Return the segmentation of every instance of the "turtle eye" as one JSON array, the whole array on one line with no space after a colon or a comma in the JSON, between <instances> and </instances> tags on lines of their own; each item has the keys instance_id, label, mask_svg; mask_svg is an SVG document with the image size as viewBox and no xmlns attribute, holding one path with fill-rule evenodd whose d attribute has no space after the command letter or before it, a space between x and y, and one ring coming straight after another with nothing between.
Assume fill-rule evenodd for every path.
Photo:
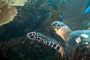
<instances>
[{"instance_id":1,"label":"turtle eye","mask_svg":"<svg viewBox=\"0 0 90 60\"><path fill-rule=\"evenodd\" d=\"M57 26L60 27L59 23Z\"/></svg>"},{"instance_id":2,"label":"turtle eye","mask_svg":"<svg viewBox=\"0 0 90 60\"><path fill-rule=\"evenodd\" d=\"M57 24L53 24L54 28L56 25Z\"/></svg>"}]
</instances>

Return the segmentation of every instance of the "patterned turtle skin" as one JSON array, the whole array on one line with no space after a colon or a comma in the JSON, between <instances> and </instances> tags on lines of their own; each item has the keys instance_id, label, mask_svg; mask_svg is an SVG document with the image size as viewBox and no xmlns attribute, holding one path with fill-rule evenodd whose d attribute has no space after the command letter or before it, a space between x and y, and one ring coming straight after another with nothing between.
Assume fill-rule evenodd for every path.
<instances>
[{"instance_id":1,"label":"patterned turtle skin","mask_svg":"<svg viewBox=\"0 0 90 60\"><path fill-rule=\"evenodd\" d=\"M90 30L79 30L72 32L68 38L66 43L65 54L67 60L90 60Z\"/></svg>"},{"instance_id":2,"label":"patterned turtle skin","mask_svg":"<svg viewBox=\"0 0 90 60\"><path fill-rule=\"evenodd\" d=\"M28 38L32 40L36 40L42 43L51 47L55 49L59 52L60 52L63 57L63 55L64 49L61 43L54 39L48 37L43 34L36 32L29 32L27 35Z\"/></svg>"},{"instance_id":3,"label":"patterned turtle skin","mask_svg":"<svg viewBox=\"0 0 90 60\"><path fill-rule=\"evenodd\" d=\"M68 40L65 40L66 45L63 47L61 43L54 39L48 37L43 34L35 32L29 32L27 35L28 38L32 40L36 40L42 43L54 48L55 49L59 52L60 52L63 58L63 53L64 55L65 60L90 60L90 30L83 30L71 31L70 29L69 33L68 33L65 35L63 36L68 38L66 39ZM60 29L62 27L67 26L65 24L59 21L56 21L52 23L52 25L54 28L55 30L56 28L56 31ZM65 29L65 34L67 32Z\"/></svg>"}]
</instances>

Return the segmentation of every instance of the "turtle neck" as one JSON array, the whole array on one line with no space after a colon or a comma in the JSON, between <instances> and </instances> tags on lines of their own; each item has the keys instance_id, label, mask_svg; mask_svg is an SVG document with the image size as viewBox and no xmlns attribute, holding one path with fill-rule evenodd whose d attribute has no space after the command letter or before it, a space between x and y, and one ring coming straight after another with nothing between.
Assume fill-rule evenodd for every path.
<instances>
[{"instance_id":1,"label":"turtle neck","mask_svg":"<svg viewBox=\"0 0 90 60\"><path fill-rule=\"evenodd\" d=\"M71 32L72 32L68 26L65 26L61 27L57 32L56 30L57 35L58 35L66 42L67 39Z\"/></svg>"}]
</instances>

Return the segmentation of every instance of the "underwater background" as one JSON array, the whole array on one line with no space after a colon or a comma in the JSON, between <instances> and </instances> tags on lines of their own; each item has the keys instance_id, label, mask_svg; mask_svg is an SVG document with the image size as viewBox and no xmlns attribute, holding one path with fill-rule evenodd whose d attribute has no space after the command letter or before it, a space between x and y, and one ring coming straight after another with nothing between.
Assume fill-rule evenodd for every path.
<instances>
[{"instance_id":1,"label":"underwater background","mask_svg":"<svg viewBox=\"0 0 90 60\"><path fill-rule=\"evenodd\" d=\"M52 48L46 45L40 43L36 41L33 41L27 38L27 33L31 32L32 31L40 32L41 33L45 34L45 35L57 40L63 44L64 46L65 44L65 42L57 35L56 34L53 29L51 25L52 22L55 21L61 21L66 24L71 28L71 30L75 31L76 30L84 30L86 29L86 25L89 23L90 19L90 0L28 0L25 4L25 5L21 7L22 6L17 6L15 7L17 10L18 11L17 16L14 17L13 21L10 22L1 26L0 27L0 60L63 60L65 59L61 57L61 54Z\"/></svg>"}]
</instances>

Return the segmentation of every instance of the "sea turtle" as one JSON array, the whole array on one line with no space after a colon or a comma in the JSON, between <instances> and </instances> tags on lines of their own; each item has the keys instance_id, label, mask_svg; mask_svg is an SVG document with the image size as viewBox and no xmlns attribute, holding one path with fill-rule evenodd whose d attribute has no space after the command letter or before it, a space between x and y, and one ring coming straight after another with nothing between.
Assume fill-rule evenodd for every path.
<instances>
[{"instance_id":1,"label":"sea turtle","mask_svg":"<svg viewBox=\"0 0 90 60\"><path fill-rule=\"evenodd\" d=\"M48 37L43 34L36 32L29 32L27 35L28 38L32 40L36 40L42 43L54 48L55 49L59 52L60 52L63 58L63 54L65 59L66 60L90 60L90 30L89 29L85 30L78 30L74 31L70 30L70 29L67 25L62 22L58 21L54 21L52 24L53 27L57 35L61 36L62 38L65 42L65 46L62 46L62 44L54 39Z\"/></svg>"}]
</instances>

